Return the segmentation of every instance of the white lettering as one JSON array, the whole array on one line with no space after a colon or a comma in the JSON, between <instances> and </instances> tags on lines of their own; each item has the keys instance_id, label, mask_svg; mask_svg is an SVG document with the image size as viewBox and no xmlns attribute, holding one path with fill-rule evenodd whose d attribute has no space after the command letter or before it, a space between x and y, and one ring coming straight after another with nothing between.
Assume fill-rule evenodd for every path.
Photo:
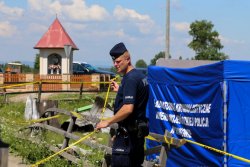
<instances>
[{"instance_id":1,"label":"white lettering","mask_svg":"<svg viewBox=\"0 0 250 167\"><path fill-rule=\"evenodd\" d=\"M156 115L156 119L157 119L170 122L176 124L180 124L188 126L205 127L209 127L209 121L208 117L187 117L171 114L167 114L163 112L157 112Z\"/></svg>"},{"instance_id":2,"label":"white lettering","mask_svg":"<svg viewBox=\"0 0 250 167\"><path fill-rule=\"evenodd\" d=\"M180 135L181 136L187 138L192 138L191 133L191 131L189 129L179 128L173 126L170 132L172 134Z\"/></svg>"},{"instance_id":3,"label":"white lettering","mask_svg":"<svg viewBox=\"0 0 250 167\"><path fill-rule=\"evenodd\" d=\"M162 109L174 111L180 113L210 113L211 108L211 104L187 104L175 103L165 102L167 101L154 100L155 102L155 107L160 109L160 108Z\"/></svg>"}]
</instances>

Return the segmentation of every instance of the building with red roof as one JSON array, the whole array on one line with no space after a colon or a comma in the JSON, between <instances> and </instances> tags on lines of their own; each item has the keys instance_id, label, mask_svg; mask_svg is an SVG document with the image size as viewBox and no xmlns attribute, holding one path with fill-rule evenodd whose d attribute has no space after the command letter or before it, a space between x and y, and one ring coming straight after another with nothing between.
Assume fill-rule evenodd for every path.
<instances>
[{"instance_id":1,"label":"building with red roof","mask_svg":"<svg viewBox=\"0 0 250 167\"><path fill-rule=\"evenodd\" d=\"M68 34L60 22L58 18L56 18L47 31L38 42L35 46L34 49L39 49L40 54L40 74L72 74L72 70L73 52L75 50L79 50L75 43L73 41Z\"/></svg>"}]
</instances>

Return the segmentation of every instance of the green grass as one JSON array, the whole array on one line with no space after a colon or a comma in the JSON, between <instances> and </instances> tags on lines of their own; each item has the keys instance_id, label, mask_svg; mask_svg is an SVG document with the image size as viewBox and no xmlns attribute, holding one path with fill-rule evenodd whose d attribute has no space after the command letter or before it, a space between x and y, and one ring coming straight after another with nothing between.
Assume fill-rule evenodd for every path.
<instances>
[{"instance_id":1,"label":"green grass","mask_svg":"<svg viewBox=\"0 0 250 167\"><path fill-rule=\"evenodd\" d=\"M6 143L10 144L10 151L22 157L24 162L29 164L33 164L42 159L43 159L55 153L50 151L44 146L45 144L56 145L63 143L64 137L53 132L45 130L33 139L39 139L40 144L35 144L27 140L17 138L18 134L20 136L26 137L30 136L30 130L26 128L28 124L24 124L24 119L25 103L18 102L20 103L14 103L4 104L0 105L0 133L1 140ZM82 100L68 101L59 101L59 108L64 109L68 111L73 111L78 108L86 105L93 104L93 101L97 95L105 98L106 94L102 93L100 94L88 94L83 96ZM82 160L87 160L95 166L100 166L100 164L104 154L103 150L94 149L87 146L83 144L78 144L77 146L87 150L92 150L92 154L86 155L79 155ZM76 165L68 162L68 161L56 155L55 157L43 164L42 166L48 167L65 166L81 166L81 164ZM95 140L101 144L107 144L109 136L108 134L101 133L97 133L90 137ZM78 98L79 95L71 94L60 94L55 96L51 96L50 99ZM69 118L68 116L60 117L59 122L61 123ZM76 131L75 134L81 137L85 135ZM74 140L70 140L70 143L76 142ZM111 102L111 99L108 100Z\"/></svg>"}]
</instances>

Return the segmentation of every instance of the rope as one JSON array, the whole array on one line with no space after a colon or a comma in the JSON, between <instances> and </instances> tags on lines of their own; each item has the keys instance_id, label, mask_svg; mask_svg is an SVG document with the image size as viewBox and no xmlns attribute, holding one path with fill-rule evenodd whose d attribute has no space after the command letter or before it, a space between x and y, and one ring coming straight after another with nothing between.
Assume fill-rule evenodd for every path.
<instances>
[{"instance_id":1,"label":"rope","mask_svg":"<svg viewBox=\"0 0 250 167\"><path fill-rule=\"evenodd\" d=\"M22 86L26 85L40 83L38 82L31 82L27 83L19 84L4 86L1 86L0 89L6 88L10 88L15 87Z\"/></svg>"},{"instance_id":2,"label":"rope","mask_svg":"<svg viewBox=\"0 0 250 167\"><path fill-rule=\"evenodd\" d=\"M205 145L194 141L186 139L182 139L185 140L185 141L199 146L210 150L227 156L232 157L241 161L248 163L250 163L250 160L224 151L214 148L210 146ZM101 120L107 119L108 118L104 118L104 113L106 108L108 97L109 95L111 82L58 82L44 81L44 83L49 83L73 84L80 84L78 83L87 84L105 84L109 83L108 89L106 94L104 106L102 112ZM31 166L34 167L47 161L53 157L63 152L69 148L79 143L92 135L98 131L93 131L87 135L69 146L50 156L40 161ZM43 118L35 120L31 120L23 122L17 122L20 124L30 124L44 121L60 117L61 116L60 114L58 115L46 118ZM11 85L5 86L1 86L0 89L4 88L8 88L22 86L30 84L35 84L39 83L39 84L43 83L43 81L40 81L36 82L32 82L21 84ZM171 138L170 141L168 141L166 136L164 136L164 139L167 144L173 144L173 139L175 138ZM82 118L82 116L76 112L71 111L73 112L70 113L78 118ZM149 136L148 136L144 138L151 140L159 141L154 138L155 137ZM116 80L118 76L117 76L111 80Z\"/></svg>"},{"instance_id":3,"label":"rope","mask_svg":"<svg viewBox=\"0 0 250 167\"><path fill-rule=\"evenodd\" d=\"M106 109L107 102L109 95L111 84L111 82L109 82L108 90L107 91L105 99L104 106L102 112L101 120L103 120L104 114L104 113ZM119 77L117 75L116 77L111 80L114 81Z\"/></svg>"},{"instance_id":4,"label":"rope","mask_svg":"<svg viewBox=\"0 0 250 167\"><path fill-rule=\"evenodd\" d=\"M224 151L217 149L207 145L196 142L191 140L185 139L180 139L190 143L194 144L209 150L222 154L227 156L232 157L238 160L248 163L250 163L250 160L243 157L238 156ZM170 141L168 141L166 136L164 134L164 139L165 143L169 144L173 144L173 140L176 138L171 137ZM147 139L157 141L159 142L159 140L158 140L153 137L149 135L149 136L146 137Z\"/></svg>"},{"instance_id":5,"label":"rope","mask_svg":"<svg viewBox=\"0 0 250 167\"><path fill-rule=\"evenodd\" d=\"M191 143L205 148L213 151L227 156L232 157L241 161L248 163L250 163L250 160L236 155L229 153L226 152L212 147L196 142L191 140L185 139L184 139L185 141Z\"/></svg>"},{"instance_id":6,"label":"rope","mask_svg":"<svg viewBox=\"0 0 250 167\"><path fill-rule=\"evenodd\" d=\"M32 167L35 167L39 165L40 164L44 163L52 158L57 155L65 151L71 147L81 142L86 139L98 131L94 130L94 131L85 136L79 140L75 142L67 147L61 150L50 156L39 161L32 165ZM111 82L109 82L109 86L107 92L104 105L102 113L101 120L102 120L104 115L103 115L105 111L107 103L108 95L109 95ZM74 114L78 115L79 114L75 112L71 112L74 116ZM113 80L117 78L116 76Z\"/></svg>"},{"instance_id":7,"label":"rope","mask_svg":"<svg viewBox=\"0 0 250 167\"><path fill-rule=\"evenodd\" d=\"M35 167L39 165L40 164L44 163L52 158L57 155L60 154L68 149L73 146L83 141L88 138L95 133L97 132L95 131L94 131L90 133L79 140L73 143L67 147L59 151L52 155L37 162L30 167Z\"/></svg>"}]
</instances>

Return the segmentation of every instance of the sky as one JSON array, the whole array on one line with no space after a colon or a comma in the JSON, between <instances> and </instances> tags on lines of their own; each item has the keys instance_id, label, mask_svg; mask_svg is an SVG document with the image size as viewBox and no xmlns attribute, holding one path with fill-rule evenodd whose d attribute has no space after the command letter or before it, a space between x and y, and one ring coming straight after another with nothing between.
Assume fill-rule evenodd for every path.
<instances>
[{"instance_id":1,"label":"sky","mask_svg":"<svg viewBox=\"0 0 250 167\"><path fill-rule=\"evenodd\" d=\"M124 42L132 57L133 64L142 59L148 64L160 51L165 51L166 31L166 4L167 0L0 0L0 62L4 63L14 61L20 61L27 64L27 62L33 63L35 59L35 55L39 53L39 50L33 48L57 17L72 39L80 50L74 52L73 60L86 62L98 66L112 66L113 64L109 54L110 49L117 43ZM180 55L183 59L189 59L196 54L188 47L188 43L193 39L188 33L190 24L195 21L199 21L204 20L211 21L214 26L213 30L217 31L220 35L221 44L225 47L221 51L228 55L231 60L250 60L250 22L248 17L250 16L250 0L170 0L170 54L173 59L179 59Z\"/></svg>"}]
</instances>

